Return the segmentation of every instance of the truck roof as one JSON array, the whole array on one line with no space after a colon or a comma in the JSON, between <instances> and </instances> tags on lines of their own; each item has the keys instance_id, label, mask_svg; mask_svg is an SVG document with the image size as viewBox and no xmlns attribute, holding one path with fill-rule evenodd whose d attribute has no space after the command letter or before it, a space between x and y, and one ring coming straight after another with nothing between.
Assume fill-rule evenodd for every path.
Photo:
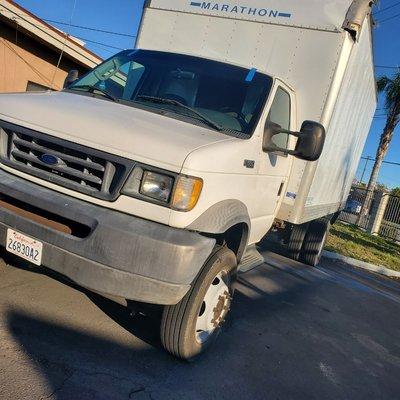
<instances>
[{"instance_id":1,"label":"truck roof","mask_svg":"<svg viewBox=\"0 0 400 400\"><path fill-rule=\"evenodd\" d=\"M236 1L228 0L153 0L149 0L148 4L151 8L165 10L196 14L208 15L216 17L251 21L264 23L297 27L336 32L341 30L345 23L347 13L354 2L350 0L247 0Z\"/></svg>"}]
</instances>

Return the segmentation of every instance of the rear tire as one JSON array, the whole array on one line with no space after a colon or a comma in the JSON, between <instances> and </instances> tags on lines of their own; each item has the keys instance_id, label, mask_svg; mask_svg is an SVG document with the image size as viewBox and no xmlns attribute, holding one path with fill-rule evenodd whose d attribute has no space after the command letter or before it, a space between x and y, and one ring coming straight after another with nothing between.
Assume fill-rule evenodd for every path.
<instances>
[{"instance_id":1,"label":"rear tire","mask_svg":"<svg viewBox=\"0 0 400 400\"><path fill-rule=\"evenodd\" d=\"M288 257L294 260L299 261L301 252L307 232L309 227L309 223L298 225L293 225L289 238L287 247L288 253Z\"/></svg>"},{"instance_id":2,"label":"rear tire","mask_svg":"<svg viewBox=\"0 0 400 400\"><path fill-rule=\"evenodd\" d=\"M315 266L319 264L329 231L331 225L329 220L325 219L321 219L310 222L309 228L305 237L302 249L300 255L300 259L302 262L311 266Z\"/></svg>"},{"instance_id":3,"label":"rear tire","mask_svg":"<svg viewBox=\"0 0 400 400\"><path fill-rule=\"evenodd\" d=\"M237 262L235 254L226 247L217 246L212 254L206 262L203 268L193 284L191 289L178 304L164 307L161 323L161 340L165 349L176 357L186 360L191 360L205 351L215 340L220 332L223 323L229 311L234 290L233 285L236 278Z\"/></svg>"}]
</instances>

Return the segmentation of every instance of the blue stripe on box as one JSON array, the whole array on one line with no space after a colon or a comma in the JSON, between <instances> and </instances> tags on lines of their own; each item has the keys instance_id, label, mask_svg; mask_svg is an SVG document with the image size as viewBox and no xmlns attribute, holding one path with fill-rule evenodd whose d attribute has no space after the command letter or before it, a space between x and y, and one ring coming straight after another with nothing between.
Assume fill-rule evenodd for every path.
<instances>
[{"instance_id":1,"label":"blue stripe on box","mask_svg":"<svg viewBox=\"0 0 400 400\"><path fill-rule=\"evenodd\" d=\"M279 13L278 16L280 17L291 18L291 14L289 13Z\"/></svg>"},{"instance_id":2,"label":"blue stripe on box","mask_svg":"<svg viewBox=\"0 0 400 400\"><path fill-rule=\"evenodd\" d=\"M191 6L200 7L201 5L201 3L197 2L191 2L190 4Z\"/></svg>"}]
</instances>

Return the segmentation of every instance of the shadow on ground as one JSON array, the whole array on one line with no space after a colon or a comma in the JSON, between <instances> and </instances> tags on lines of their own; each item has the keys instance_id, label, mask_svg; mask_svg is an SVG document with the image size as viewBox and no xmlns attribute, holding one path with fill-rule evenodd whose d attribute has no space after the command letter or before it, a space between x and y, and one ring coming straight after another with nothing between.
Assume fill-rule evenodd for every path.
<instances>
[{"instance_id":1,"label":"shadow on ground","mask_svg":"<svg viewBox=\"0 0 400 400\"><path fill-rule=\"evenodd\" d=\"M162 350L159 337L159 318L151 318L138 314L133 317L127 308L77 286L46 269L37 270L12 257L9 261L17 268L28 269L32 272L47 275L82 293L104 313L132 335L132 343L120 343L118 338L102 337L100 331L98 336L16 310L9 311L7 317L8 329L30 358L35 361L36 368L48 383L49 393L45 396L55 399L118 399L123 398L158 399L196 399L231 398L237 394L236 382L242 381L242 390L253 398L263 398L263 384L244 389L249 383L249 375L256 374L250 378L264 381L258 368L267 362L268 343L264 343L263 330L258 324L261 315L265 322L290 304L301 301L302 293L298 286L305 285L300 278L295 291L285 294L288 304L279 302L277 298L282 294L277 280L264 289L256 281L263 280L261 273L255 281L241 276L232 318L227 324L223 337L209 353L193 364L178 361Z\"/></svg>"},{"instance_id":2,"label":"shadow on ground","mask_svg":"<svg viewBox=\"0 0 400 400\"><path fill-rule=\"evenodd\" d=\"M393 337L400 337L400 323L397 319L388 324L385 315L398 315L400 305L361 284L351 285L351 278L343 277L339 280L322 271L310 269L299 264L296 268L263 266L241 276L233 310L223 335L209 353L193 364L177 361L160 349L158 320L138 315L132 319L127 308L63 281L73 289L81 291L104 313L123 328L123 335L117 327L106 332L96 322L96 315L87 316L87 327L73 328L57 320L44 319L14 307L7 312L7 328L48 384L49 391L44 397L56 399L167 399L339 399L396 398L400 385L398 381L400 370L400 345ZM73 304L67 304L66 313L74 313ZM17 268L27 268L23 263L17 262ZM54 274L44 271L54 278Z\"/></svg>"}]
</instances>

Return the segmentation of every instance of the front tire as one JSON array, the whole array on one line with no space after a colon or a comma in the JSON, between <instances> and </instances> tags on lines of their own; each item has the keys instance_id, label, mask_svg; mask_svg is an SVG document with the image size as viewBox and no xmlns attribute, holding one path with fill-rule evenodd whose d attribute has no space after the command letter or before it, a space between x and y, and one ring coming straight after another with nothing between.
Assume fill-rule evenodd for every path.
<instances>
[{"instance_id":1,"label":"front tire","mask_svg":"<svg viewBox=\"0 0 400 400\"><path fill-rule=\"evenodd\" d=\"M161 340L165 349L176 357L186 360L191 360L206 350L215 340L219 334L224 321L229 311L234 290L233 285L236 277L237 267L236 255L226 247L217 246L215 250L205 264L201 272L193 284L191 289L178 304L171 306L166 306L163 312L161 323Z\"/></svg>"}]
</instances>

